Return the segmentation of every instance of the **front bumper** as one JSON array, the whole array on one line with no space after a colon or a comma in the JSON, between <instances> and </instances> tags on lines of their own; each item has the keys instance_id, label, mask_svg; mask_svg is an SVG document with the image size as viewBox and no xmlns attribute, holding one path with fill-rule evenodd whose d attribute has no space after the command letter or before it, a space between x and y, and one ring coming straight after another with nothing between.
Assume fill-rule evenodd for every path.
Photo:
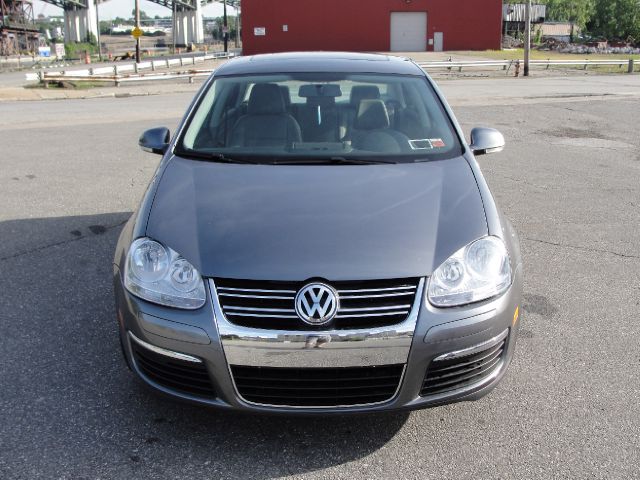
<instances>
[{"instance_id":1,"label":"front bumper","mask_svg":"<svg viewBox=\"0 0 640 480\"><path fill-rule=\"evenodd\" d=\"M522 268L515 269L513 286L499 298L470 306L444 309L435 308L424 300L426 280L421 280L410 315L399 325L364 330L314 331L280 331L239 327L226 321L218 302L214 283L210 281L206 306L196 311L182 311L151 304L129 294L123 287L118 268L114 271L117 311L124 354L133 371L148 385L168 395L195 403L240 411L272 413L352 413L425 408L450 403L477 399L489 393L503 377L514 352L519 324L518 317L522 291ZM316 372L379 371L382 366L396 369L397 385L388 395L346 405L341 402L298 405L275 404L249 397L238 383L239 369L254 369L258 374L290 370ZM474 363L483 374L469 374L467 364ZM173 374L187 373L184 382L177 382ZM164 364L170 369L169 381L162 368ZM347 381L335 385L349 389ZM176 361L166 363L172 356ZM430 380L424 382L428 372Z\"/></svg>"}]
</instances>

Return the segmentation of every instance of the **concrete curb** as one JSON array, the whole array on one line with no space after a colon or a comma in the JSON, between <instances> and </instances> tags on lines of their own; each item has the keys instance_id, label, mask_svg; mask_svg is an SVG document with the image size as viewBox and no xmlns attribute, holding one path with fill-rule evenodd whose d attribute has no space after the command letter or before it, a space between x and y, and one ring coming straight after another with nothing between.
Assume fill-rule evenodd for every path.
<instances>
[{"instance_id":1,"label":"concrete curb","mask_svg":"<svg viewBox=\"0 0 640 480\"><path fill-rule=\"evenodd\" d=\"M182 93L195 93L202 83L186 84L174 84L135 86L128 87L108 87L83 90L61 89L26 88L12 87L0 88L0 102L56 100L79 99L108 98L123 98L137 96L143 96Z\"/></svg>"}]
</instances>

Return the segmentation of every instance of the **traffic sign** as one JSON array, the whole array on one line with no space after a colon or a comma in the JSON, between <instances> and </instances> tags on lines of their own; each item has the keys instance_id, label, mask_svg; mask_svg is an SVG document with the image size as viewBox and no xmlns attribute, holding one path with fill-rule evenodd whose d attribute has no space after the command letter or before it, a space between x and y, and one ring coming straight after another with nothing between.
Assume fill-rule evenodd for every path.
<instances>
[{"instance_id":1,"label":"traffic sign","mask_svg":"<svg viewBox=\"0 0 640 480\"><path fill-rule=\"evenodd\" d=\"M143 35L143 31L138 27L137 26L131 31L131 35L135 38L137 39Z\"/></svg>"}]
</instances>

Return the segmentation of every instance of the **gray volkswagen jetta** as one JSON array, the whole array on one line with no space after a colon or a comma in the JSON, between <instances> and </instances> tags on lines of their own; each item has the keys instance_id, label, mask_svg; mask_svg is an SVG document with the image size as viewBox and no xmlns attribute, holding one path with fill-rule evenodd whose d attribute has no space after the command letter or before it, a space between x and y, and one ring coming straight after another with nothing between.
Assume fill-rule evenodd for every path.
<instances>
[{"instance_id":1,"label":"gray volkswagen jetta","mask_svg":"<svg viewBox=\"0 0 640 480\"><path fill-rule=\"evenodd\" d=\"M173 138L165 127L146 131L140 139L140 147L163 157L138 209L124 227L114 255L114 282L120 337L126 361L135 374L154 389L180 399L237 411L303 413L362 412L421 408L483 397L501 380L515 350L522 291L522 266L517 237L509 221L499 212L474 156L500 151L505 146L502 134L487 128L474 129L468 146L456 119L433 81L411 60L391 56L345 53L291 53L237 58L223 65L202 85Z\"/></svg>"}]
</instances>

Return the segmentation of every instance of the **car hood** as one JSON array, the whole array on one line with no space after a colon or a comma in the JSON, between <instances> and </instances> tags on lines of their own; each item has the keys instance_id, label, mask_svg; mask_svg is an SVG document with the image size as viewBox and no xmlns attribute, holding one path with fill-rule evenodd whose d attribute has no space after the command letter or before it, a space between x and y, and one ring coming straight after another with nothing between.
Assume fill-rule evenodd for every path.
<instances>
[{"instance_id":1,"label":"car hood","mask_svg":"<svg viewBox=\"0 0 640 480\"><path fill-rule=\"evenodd\" d=\"M336 281L343 280L405 278L428 275L453 253L471 241L487 234L486 218L478 188L470 167L464 157L421 163L381 165L247 165L206 162L173 157L168 164L159 184L147 224L147 235L180 253L206 277L266 280L302 280L320 278Z\"/></svg>"}]
</instances>

